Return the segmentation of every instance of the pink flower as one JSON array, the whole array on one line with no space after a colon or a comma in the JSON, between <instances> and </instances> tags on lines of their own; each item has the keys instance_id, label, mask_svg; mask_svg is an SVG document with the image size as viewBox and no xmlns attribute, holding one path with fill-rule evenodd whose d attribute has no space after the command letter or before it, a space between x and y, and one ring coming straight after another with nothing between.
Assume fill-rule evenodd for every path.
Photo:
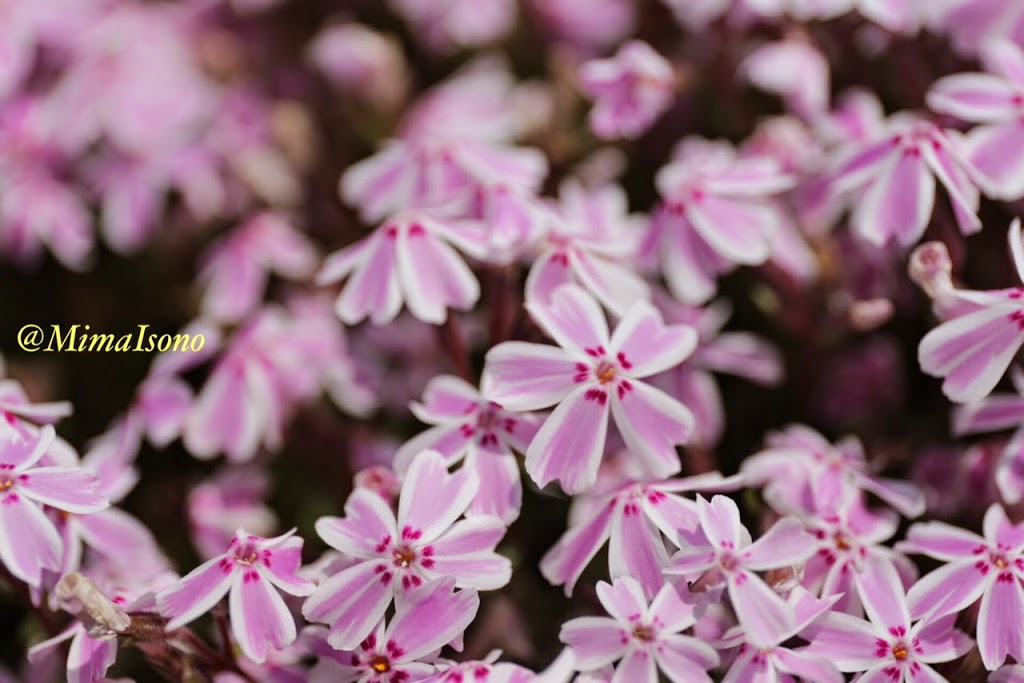
<instances>
[{"instance_id":1,"label":"pink flower","mask_svg":"<svg viewBox=\"0 0 1024 683\"><path fill-rule=\"evenodd\" d=\"M295 229L282 214L263 212L249 217L227 237L214 244L203 257L197 279L205 288L201 312L211 319L230 323L237 322L258 307L263 297L271 273L289 279L302 279L314 273L318 258L315 248L303 234Z\"/></svg>"},{"instance_id":2,"label":"pink flower","mask_svg":"<svg viewBox=\"0 0 1024 683\"><path fill-rule=\"evenodd\" d=\"M964 303L952 312L953 316L923 337L918 348L918 357L922 370L929 375L945 378L942 387L947 397L958 403L968 403L982 400L994 389L1024 341L1024 306L1021 302L1024 288L1016 288L981 292L958 290L953 295ZM1018 274L1024 282L1024 240L1019 219L1015 219L1009 230L1009 246Z\"/></svg>"},{"instance_id":3,"label":"pink flower","mask_svg":"<svg viewBox=\"0 0 1024 683\"><path fill-rule=\"evenodd\" d=\"M999 199L1012 200L1024 196L1024 123L1024 49L1009 40L997 40L984 48L982 55L988 73L960 73L945 77L934 83L928 95L928 104L933 109L979 125L968 133L964 141L964 148L967 158L978 169L986 194Z\"/></svg>"},{"instance_id":4,"label":"pink flower","mask_svg":"<svg viewBox=\"0 0 1024 683\"><path fill-rule=\"evenodd\" d=\"M444 456L449 465L464 459L464 467L475 473L479 483L479 490L466 512L467 516L488 515L499 517L506 525L518 518L522 494L518 462L514 452L524 453L536 433L540 422L536 416L528 413L514 413L504 410L499 404L488 400L465 381L453 376L440 376L431 380L425 390L422 403L413 403L410 408L419 420L435 426L405 443L395 454L395 468L401 472L406 470L416 455L425 450L435 450Z\"/></svg>"},{"instance_id":5,"label":"pink flower","mask_svg":"<svg viewBox=\"0 0 1024 683\"><path fill-rule=\"evenodd\" d=\"M310 681L314 683L402 683L427 680L437 669L430 662L443 646L458 639L473 620L479 607L479 598L476 590L468 589L453 592L457 582L451 578L439 578L411 590L404 601L398 605L395 615L387 625L382 618L362 641L343 652L335 652L325 648L320 650L321 660L310 673Z\"/></svg>"},{"instance_id":6,"label":"pink flower","mask_svg":"<svg viewBox=\"0 0 1024 683\"><path fill-rule=\"evenodd\" d=\"M767 680L791 681L797 679L817 683L842 683L844 679L829 658L782 646L782 643L804 631L829 611L838 596L820 600L798 587L792 591L788 601L796 616L796 624L793 630L778 637L777 642L770 646L758 646L749 642L740 627L727 631L715 646L719 649L731 648L739 645L739 652L722 681L734 683Z\"/></svg>"},{"instance_id":7,"label":"pink flower","mask_svg":"<svg viewBox=\"0 0 1024 683\"><path fill-rule=\"evenodd\" d=\"M340 192L346 202L359 208L365 221L379 221L398 212L457 205L471 202L478 191L498 180L506 187L531 191L537 190L547 171L547 159L539 150L511 146L506 143L522 126L509 102L514 94L514 80L502 65L492 60L476 60L453 77L422 96L403 120L397 138L386 141L380 152L349 167L340 181Z\"/></svg>"},{"instance_id":8,"label":"pink flower","mask_svg":"<svg viewBox=\"0 0 1024 683\"><path fill-rule=\"evenodd\" d=\"M438 452L424 451L414 458L404 480L396 516L380 496L366 488L355 489L345 505L345 518L323 517L316 522L317 532L330 546L356 559L356 563L325 580L305 603L302 611L308 620L330 624L331 630L328 640L332 647L342 650L353 649L374 629L395 597L405 598L414 589L435 578L452 577L458 587L492 590L506 585L511 575L511 563L493 550L505 533L505 526L497 517L479 516L458 521L479 490L476 474L465 468L449 475L444 459Z\"/></svg>"},{"instance_id":9,"label":"pink flower","mask_svg":"<svg viewBox=\"0 0 1024 683\"><path fill-rule=\"evenodd\" d=\"M680 633L695 623L694 607L685 597L685 589L666 582L649 605L638 582L630 577L621 577L612 584L603 581L597 583L597 595L610 617L583 617L567 621L561 628L560 639L573 649L576 669L583 671L598 669L619 660L614 680L635 683L657 683L659 669L673 681L699 682L712 680L706 672L719 664L718 654L706 642Z\"/></svg>"},{"instance_id":10,"label":"pink flower","mask_svg":"<svg viewBox=\"0 0 1024 683\"><path fill-rule=\"evenodd\" d=\"M921 238L931 218L935 199L935 178L946 189L961 231L965 234L975 233L982 227L977 215L979 192L972 179L974 171L966 159L957 132L944 130L925 120L904 115L891 117L883 134L841 153L833 177L833 190L840 194L855 193L858 198L851 219L854 233L880 247L895 239L903 247L912 246Z\"/></svg>"},{"instance_id":11,"label":"pink flower","mask_svg":"<svg viewBox=\"0 0 1024 683\"><path fill-rule=\"evenodd\" d=\"M655 183L664 202L652 218L650 235L645 246L646 251L660 254L662 269L670 289L676 298L687 303L703 303L715 294L717 276L731 271L738 265L760 265L771 257L778 233L783 230L784 217L779 206L773 202L773 196L794 186L795 178L781 171L778 163L769 158L738 158L731 146L695 138L688 138L678 145L672 161L658 172Z\"/></svg>"},{"instance_id":12,"label":"pink flower","mask_svg":"<svg viewBox=\"0 0 1024 683\"><path fill-rule=\"evenodd\" d=\"M309 60L344 94L367 101L375 108L388 112L396 110L407 97L410 84L410 73L399 42L394 36L382 34L363 24L352 22L345 22L329 26L316 35L307 52Z\"/></svg>"},{"instance_id":13,"label":"pink flower","mask_svg":"<svg viewBox=\"0 0 1024 683\"><path fill-rule=\"evenodd\" d=\"M861 680L891 681L897 683L937 682L946 680L928 665L957 659L974 647L971 639L954 628L955 617L937 618L929 616L912 625L912 619L920 618L923 610L908 610L908 600L895 569L888 563L872 561L855 582L869 621L834 612L827 614L806 633L813 641L803 652L825 657L842 672L865 672Z\"/></svg>"},{"instance_id":14,"label":"pink flower","mask_svg":"<svg viewBox=\"0 0 1024 683\"><path fill-rule=\"evenodd\" d=\"M669 561L665 538L670 547L682 548L704 543L696 503L680 494L697 490L712 492L734 490L741 484L736 478L724 478L716 472L679 479L649 482L618 476L611 491L591 491L576 496L571 510L569 527L540 561L540 571L552 585L564 585L565 596L571 596L578 579L603 546L608 543L608 568L611 579L629 576L637 581L648 599L653 598L664 582L662 572Z\"/></svg>"},{"instance_id":15,"label":"pink flower","mask_svg":"<svg viewBox=\"0 0 1024 683\"><path fill-rule=\"evenodd\" d=\"M978 647L987 670L996 670L1009 654L1018 661L1024 660L1024 643L1021 639L1019 624L1024 623L1024 525L1013 525L1000 505L992 505L984 515L984 537L941 522L916 523L908 532L906 541L897 546L903 551L923 554L948 563L922 578L907 594L911 617L918 618L928 615L934 618L957 613L981 598L977 630Z\"/></svg>"},{"instance_id":16,"label":"pink flower","mask_svg":"<svg viewBox=\"0 0 1024 683\"><path fill-rule=\"evenodd\" d=\"M805 517L805 528L818 539L817 552L806 561L801 584L821 597L836 596L834 610L860 616L864 612L853 584L854 579L861 574L867 564L873 562L883 562L894 565L905 586L910 586L918 575L916 567L906 556L882 544L894 536L899 526L899 516L888 509L878 514L866 509L860 501L852 501L833 514Z\"/></svg>"},{"instance_id":17,"label":"pink flower","mask_svg":"<svg viewBox=\"0 0 1024 683\"><path fill-rule=\"evenodd\" d=\"M415 28L415 35L438 51L449 51L461 47L473 47L494 42L502 38L515 26L517 17L516 3L512 0L391 0L391 4Z\"/></svg>"},{"instance_id":18,"label":"pink flower","mask_svg":"<svg viewBox=\"0 0 1024 683\"><path fill-rule=\"evenodd\" d=\"M953 431L957 436L1004 430L1010 428L1017 429L1001 451L995 475L996 484L1004 501L1012 505L1024 500L1024 373L1016 367L1010 376L1017 394L993 394L977 402L957 407L953 415Z\"/></svg>"},{"instance_id":19,"label":"pink flower","mask_svg":"<svg viewBox=\"0 0 1024 683\"><path fill-rule=\"evenodd\" d=\"M568 282L578 284L618 316L622 316L635 301L650 298L650 288L631 266L637 250L639 234L635 220L627 214L628 206L626 195L618 185L609 185L589 191L576 182L566 182L561 186L559 211L551 216L549 228L539 246L540 253L533 262L526 280L525 295L527 303L549 306L553 293Z\"/></svg>"},{"instance_id":20,"label":"pink flower","mask_svg":"<svg viewBox=\"0 0 1024 683\"><path fill-rule=\"evenodd\" d=\"M793 425L768 437L768 448L744 460L741 470L751 485L765 486L764 497L776 510L786 513L834 513L844 504L864 492L873 493L907 517L921 516L925 508L925 496L915 485L902 481L877 477L870 469L860 442L856 437L850 436L833 445L817 432L803 425Z\"/></svg>"},{"instance_id":21,"label":"pink flower","mask_svg":"<svg viewBox=\"0 0 1024 683\"><path fill-rule=\"evenodd\" d=\"M169 619L166 629L173 630L187 624L212 608L229 592L229 612L232 632L242 651L248 657L259 664L267 658L268 645L279 650L296 640L296 628L294 618L275 588L292 595L303 596L313 592L314 585L297 574L301 561L302 538L293 536L294 530L274 538L264 538L246 533L244 529L238 529L226 552L202 564L172 586L158 593L156 597L159 611Z\"/></svg>"},{"instance_id":22,"label":"pink flower","mask_svg":"<svg viewBox=\"0 0 1024 683\"><path fill-rule=\"evenodd\" d=\"M36 434L21 433L10 429L0 431L0 559L11 574L32 586L39 587L44 579L44 570L57 571L61 568L63 543L53 523L44 513L42 506L73 514L85 514L97 512L108 507L110 503L97 492L98 479L91 471L80 467L36 466L55 441L53 426L46 425Z\"/></svg>"},{"instance_id":23,"label":"pink flower","mask_svg":"<svg viewBox=\"0 0 1024 683\"><path fill-rule=\"evenodd\" d=\"M696 331L686 326L664 324L660 314L648 302L634 302L610 338L605 319L596 301L576 285L565 285L554 292L550 306L526 304L532 316L562 348L521 342L504 342L487 352L483 383L484 394L511 410L535 410L558 404L528 447L525 469L540 487L556 479L569 494L586 490L594 483L604 449L609 413L613 414L615 423L631 451L653 477L668 477L682 468L674 445L687 442L693 428L693 417L683 404L638 379L666 370L684 360L696 346Z\"/></svg>"},{"instance_id":24,"label":"pink flower","mask_svg":"<svg viewBox=\"0 0 1024 683\"><path fill-rule=\"evenodd\" d=\"M781 96L790 110L806 120L813 120L822 115L828 109L830 97L830 81L829 64L824 55L807 40L790 39L760 46L745 59L739 68L740 73L756 87Z\"/></svg>"},{"instance_id":25,"label":"pink flower","mask_svg":"<svg viewBox=\"0 0 1024 683\"><path fill-rule=\"evenodd\" d=\"M609 139L620 137L635 138L645 132L670 105L675 83L672 65L644 41L632 40L619 48L614 57L586 62L580 67L579 76L581 86L585 94L596 102L589 119L591 128L598 137Z\"/></svg>"},{"instance_id":26,"label":"pink flower","mask_svg":"<svg viewBox=\"0 0 1024 683\"><path fill-rule=\"evenodd\" d=\"M415 318L438 325L446 320L448 307L467 311L476 303L480 294L479 283L459 255L447 242L450 238L443 223L420 213L407 213L389 219L367 238L328 257L318 277L319 283L326 284L349 278L335 304L338 315L346 324L353 325L368 317L376 325L388 324L398 315L404 301Z\"/></svg>"},{"instance_id":27,"label":"pink flower","mask_svg":"<svg viewBox=\"0 0 1024 683\"><path fill-rule=\"evenodd\" d=\"M791 517L782 518L752 545L749 531L741 525L737 505L727 496L715 495L710 503L701 496L697 496L697 511L706 544L683 548L673 556L664 571L668 575L682 575L692 582L710 572L708 580L725 582L733 608L750 642L760 647L777 644L783 635L792 632L796 626L796 616L792 607L753 572L785 568L804 563L815 551L814 537L804 532L799 521Z\"/></svg>"},{"instance_id":28,"label":"pink flower","mask_svg":"<svg viewBox=\"0 0 1024 683\"><path fill-rule=\"evenodd\" d=\"M629 0L528 0L528 5L544 29L562 41L577 47L586 53L609 47L630 35L636 26L637 7Z\"/></svg>"}]
</instances>

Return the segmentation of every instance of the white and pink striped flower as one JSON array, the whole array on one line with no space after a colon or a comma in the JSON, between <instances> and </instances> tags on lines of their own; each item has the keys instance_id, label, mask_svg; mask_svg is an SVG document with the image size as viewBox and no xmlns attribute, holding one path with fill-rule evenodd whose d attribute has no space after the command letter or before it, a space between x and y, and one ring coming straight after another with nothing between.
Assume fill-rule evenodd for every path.
<instances>
[{"instance_id":1,"label":"white and pink striped flower","mask_svg":"<svg viewBox=\"0 0 1024 683\"><path fill-rule=\"evenodd\" d=\"M295 620L277 590L299 596L310 595L315 585L297 574L301 564L302 539L294 535L294 530L274 538L263 538L249 534L243 529L238 529L226 552L202 564L172 586L156 595L158 610L169 619L166 629L173 630L189 623L214 607L224 596L229 594L229 613L232 632L243 653L258 664L266 659L269 648L281 649L293 642L297 636Z\"/></svg>"},{"instance_id":2,"label":"white and pink striped flower","mask_svg":"<svg viewBox=\"0 0 1024 683\"><path fill-rule=\"evenodd\" d=\"M526 304L532 316L561 347L521 342L506 342L491 349L486 356L483 385L485 394L510 410L534 410L558 405L531 442L526 455L526 470L540 487L557 479L567 492L577 493L593 486L603 453L610 413L630 450L653 477L668 477L682 469L675 446L687 441L693 429L693 417L684 405L640 379L667 370L685 359L697 345L697 333L685 325L665 325L660 314L649 302L634 302L611 336L604 316L596 301L577 285L565 285L554 292L549 306Z\"/></svg>"}]
</instances>

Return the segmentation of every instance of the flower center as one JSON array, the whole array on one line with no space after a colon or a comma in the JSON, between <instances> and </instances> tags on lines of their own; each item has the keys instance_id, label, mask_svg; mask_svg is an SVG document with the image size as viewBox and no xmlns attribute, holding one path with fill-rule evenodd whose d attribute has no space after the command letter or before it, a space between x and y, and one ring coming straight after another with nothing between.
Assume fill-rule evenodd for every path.
<instances>
[{"instance_id":1,"label":"flower center","mask_svg":"<svg viewBox=\"0 0 1024 683\"><path fill-rule=\"evenodd\" d=\"M841 533L837 533L835 537L835 544L837 549L845 551L850 549L851 545L845 535Z\"/></svg>"},{"instance_id":2,"label":"flower center","mask_svg":"<svg viewBox=\"0 0 1024 683\"><path fill-rule=\"evenodd\" d=\"M731 552L725 552L720 555L719 562L722 569L728 571L734 571L739 565L739 559Z\"/></svg>"},{"instance_id":3,"label":"flower center","mask_svg":"<svg viewBox=\"0 0 1024 683\"><path fill-rule=\"evenodd\" d=\"M389 659L381 655L376 655L370 662L370 666L375 672L382 673L388 672L391 668Z\"/></svg>"},{"instance_id":4,"label":"flower center","mask_svg":"<svg viewBox=\"0 0 1024 683\"><path fill-rule=\"evenodd\" d=\"M989 556L989 560L994 564L996 569L1006 569L1010 564L1007 560L1007 556L1001 553L991 553Z\"/></svg>"},{"instance_id":5,"label":"flower center","mask_svg":"<svg viewBox=\"0 0 1024 683\"><path fill-rule=\"evenodd\" d=\"M654 640L654 634L652 628L645 626L637 626L633 632L633 636L640 641L649 642Z\"/></svg>"},{"instance_id":6,"label":"flower center","mask_svg":"<svg viewBox=\"0 0 1024 683\"><path fill-rule=\"evenodd\" d=\"M606 384L614 379L616 375L616 370L615 365L608 361L602 361L595 370L595 375L601 384Z\"/></svg>"},{"instance_id":7,"label":"flower center","mask_svg":"<svg viewBox=\"0 0 1024 683\"><path fill-rule=\"evenodd\" d=\"M394 555L395 564L400 567L405 568L409 567L416 560L416 555L414 551L407 547L401 547L394 551Z\"/></svg>"},{"instance_id":8,"label":"flower center","mask_svg":"<svg viewBox=\"0 0 1024 683\"><path fill-rule=\"evenodd\" d=\"M253 564L257 559L259 555L258 551L252 543L246 543L238 548L235 552L235 561L240 564L247 565Z\"/></svg>"},{"instance_id":9,"label":"flower center","mask_svg":"<svg viewBox=\"0 0 1024 683\"><path fill-rule=\"evenodd\" d=\"M893 646L892 651L894 658L898 661L903 661L907 658L908 654L908 648L902 641Z\"/></svg>"}]
</instances>

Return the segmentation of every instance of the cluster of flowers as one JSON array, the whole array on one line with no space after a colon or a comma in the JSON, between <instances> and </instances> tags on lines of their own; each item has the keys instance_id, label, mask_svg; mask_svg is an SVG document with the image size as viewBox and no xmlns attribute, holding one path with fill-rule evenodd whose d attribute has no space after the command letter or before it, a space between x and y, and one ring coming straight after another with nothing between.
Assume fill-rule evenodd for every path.
<instances>
[{"instance_id":1,"label":"cluster of flowers","mask_svg":"<svg viewBox=\"0 0 1024 683\"><path fill-rule=\"evenodd\" d=\"M224 226L195 263L196 316L182 328L207 340L200 353L159 353L124 409L80 451L55 433L71 403L31 401L14 368L0 372L0 576L36 617L21 679L51 681L56 661L70 683L102 682L129 645L168 680L492 683L767 681L842 682L1024 681L1024 440L1024 371L1012 364L1024 341L1024 286L979 292L953 278L963 257L946 247L982 231L982 198L1020 209L1024 185L1024 4L993 0L664 0L657 10L678 20L683 42L720 30L735 50L723 98L740 82L780 98L787 113L760 120L741 143L684 134L652 179L658 197L650 211L634 215L619 176L628 161L609 144L630 145L664 124L700 78L684 52L635 39L644 16L640 0L389 0L387 9L423 53L441 57L510 39L518 25L534 25L556 62L548 81L518 81L505 61L484 54L412 99L413 72L398 40L352 18L326 26L269 80L251 47L266 16L289 11L287 1L0 0L0 256L28 270L48 253L68 270L90 271L103 243L125 259L155 246L183 252ZM911 279L928 295L937 326L914 343L922 373L941 379L956 436L1017 430L980 443L971 461L913 455L910 478L888 478L855 435L834 441L801 422L770 432L733 467L712 455L728 434L721 373L769 387L783 384L784 354L760 334L729 330L728 278L754 272L765 311L785 320L785 299L825 293L829 333L873 335L912 306ZM478 613L531 567L509 530L533 503L547 504L558 489L571 499L565 530L539 560L540 575L570 598L580 583L594 600L561 625L550 663L532 671L500 653L454 659ZM324 397L371 436L349 455L355 479L340 516L315 516L284 533L268 496L291 423ZM924 110L886 112L880 97L863 88L832 95L832 63L812 30L837 23L856 28L864 61L902 40L941 40L981 69L947 74L922 88ZM346 135L380 143L376 151L344 165L337 191L371 232L325 255L305 196L306 177L323 172L316 155L317 89L343 95ZM150 446L226 463L190 489L183 511L199 565L181 573L165 553L184 539L160 539L123 504L147 471L138 456ZM837 364L821 385L841 388L818 406L822 424L897 392L895 351L884 345ZM553 124L579 93L592 103L585 132L559 139ZM1008 254L1024 283L1024 235L1018 219L1010 224ZM964 472L983 480L958 503L951 492ZM939 520L954 514L980 523L981 534ZM396 440L409 413L427 428ZM312 563L303 545L315 538L329 549ZM380 135L366 121L394 124ZM1016 393L996 392L1005 376Z\"/></svg>"}]
</instances>

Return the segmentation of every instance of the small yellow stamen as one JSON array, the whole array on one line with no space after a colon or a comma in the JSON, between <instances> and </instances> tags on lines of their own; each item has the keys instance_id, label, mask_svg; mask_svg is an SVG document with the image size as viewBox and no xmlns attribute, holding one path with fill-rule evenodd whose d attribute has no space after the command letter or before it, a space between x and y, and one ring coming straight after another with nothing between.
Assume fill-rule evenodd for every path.
<instances>
[{"instance_id":1,"label":"small yellow stamen","mask_svg":"<svg viewBox=\"0 0 1024 683\"><path fill-rule=\"evenodd\" d=\"M611 381L615 378L615 371L614 367L609 367L598 373L598 378L601 383L605 384Z\"/></svg>"},{"instance_id":2,"label":"small yellow stamen","mask_svg":"<svg viewBox=\"0 0 1024 683\"><path fill-rule=\"evenodd\" d=\"M408 549L395 550L394 557L398 565L403 568L409 567L415 559L416 555L412 550Z\"/></svg>"},{"instance_id":3,"label":"small yellow stamen","mask_svg":"<svg viewBox=\"0 0 1024 683\"><path fill-rule=\"evenodd\" d=\"M653 632L649 627L639 626L634 629L633 634L634 637L642 641L649 641L653 640Z\"/></svg>"},{"instance_id":4,"label":"small yellow stamen","mask_svg":"<svg viewBox=\"0 0 1024 683\"><path fill-rule=\"evenodd\" d=\"M1007 563L1004 557L997 557L994 563L997 568L1001 570L1007 568Z\"/></svg>"},{"instance_id":5,"label":"small yellow stamen","mask_svg":"<svg viewBox=\"0 0 1024 683\"><path fill-rule=\"evenodd\" d=\"M901 643L894 646L893 651L893 656L899 661L905 660L908 655L908 651L905 645Z\"/></svg>"},{"instance_id":6,"label":"small yellow stamen","mask_svg":"<svg viewBox=\"0 0 1024 683\"><path fill-rule=\"evenodd\" d=\"M384 673L390 671L390 662L386 657L379 655L372 660L371 659L370 665L373 670L379 673Z\"/></svg>"}]
</instances>

